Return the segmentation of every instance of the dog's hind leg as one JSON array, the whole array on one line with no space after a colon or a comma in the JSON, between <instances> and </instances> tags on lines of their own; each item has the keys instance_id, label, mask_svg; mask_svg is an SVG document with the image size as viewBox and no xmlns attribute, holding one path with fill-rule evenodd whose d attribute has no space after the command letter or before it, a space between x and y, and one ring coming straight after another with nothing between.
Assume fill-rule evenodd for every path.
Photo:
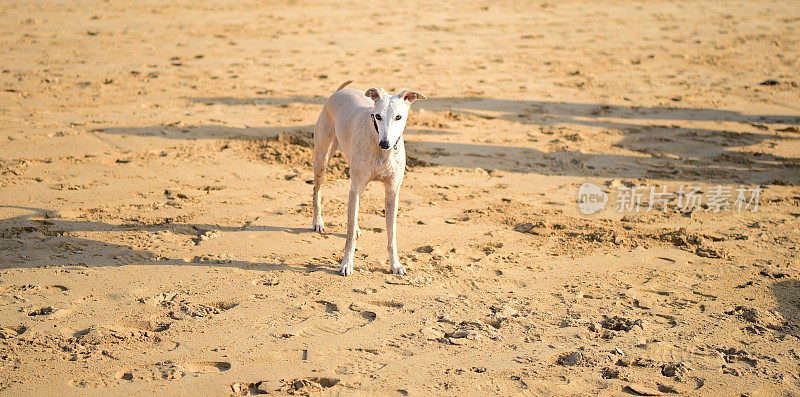
<instances>
[{"instance_id":1,"label":"dog's hind leg","mask_svg":"<svg viewBox=\"0 0 800 397\"><path fill-rule=\"evenodd\" d=\"M313 220L312 222L313 230L322 233L324 232L324 222L321 213L321 201L320 190L324 181L326 168L331 156L338 146L336 135L334 129L334 122L328 113L327 107L324 107L317 121L314 132L314 155L313 159L314 177L313 200Z\"/></svg>"}]
</instances>

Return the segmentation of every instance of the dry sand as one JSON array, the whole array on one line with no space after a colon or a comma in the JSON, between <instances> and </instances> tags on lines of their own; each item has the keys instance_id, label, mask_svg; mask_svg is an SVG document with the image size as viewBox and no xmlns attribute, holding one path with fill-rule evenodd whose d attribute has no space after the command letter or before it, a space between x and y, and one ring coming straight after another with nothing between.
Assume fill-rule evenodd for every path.
<instances>
[{"instance_id":1,"label":"dry sand","mask_svg":"<svg viewBox=\"0 0 800 397\"><path fill-rule=\"evenodd\" d=\"M800 4L796 1L604 1L492 2L489 6L461 1L384 4L299 1L284 5L255 2L66 1L2 2L0 22L0 393L7 395L220 395L264 392L423 395L597 394L778 395L800 393L800 274L798 270L800 199ZM323 192L328 234L311 233L310 135L323 101L343 81L353 79L355 88L417 89L431 99L415 105L406 134L410 165L401 195L398 242L408 277L388 275L382 186L372 184L363 197L355 275L345 278L336 274L344 243L348 165L341 157L334 161L333 179ZM763 186L759 211L647 211L620 213L611 208L588 217L577 210L577 190L586 181L612 193L627 186L699 186L706 194L715 186Z\"/></svg>"}]
</instances>

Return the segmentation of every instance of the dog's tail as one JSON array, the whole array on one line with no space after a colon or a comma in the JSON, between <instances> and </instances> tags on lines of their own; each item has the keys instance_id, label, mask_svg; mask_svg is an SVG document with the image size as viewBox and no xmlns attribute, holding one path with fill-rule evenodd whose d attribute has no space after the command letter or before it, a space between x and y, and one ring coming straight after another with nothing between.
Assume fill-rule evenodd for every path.
<instances>
[{"instance_id":1,"label":"dog's tail","mask_svg":"<svg viewBox=\"0 0 800 397\"><path fill-rule=\"evenodd\" d=\"M344 88L348 85L352 83L353 81L351 80L349 80L343 83L338 87L336 91L342 90Z\"/></svg>"}]
</instances>

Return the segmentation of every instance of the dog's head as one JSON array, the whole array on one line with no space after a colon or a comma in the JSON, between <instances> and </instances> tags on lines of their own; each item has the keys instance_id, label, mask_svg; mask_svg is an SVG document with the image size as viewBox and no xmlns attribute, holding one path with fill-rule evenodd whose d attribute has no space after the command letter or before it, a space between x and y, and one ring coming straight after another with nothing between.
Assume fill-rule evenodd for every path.
<instances>
[{"instance_id":1,"label":"dog's head","mask_svg":"<svg viewBox=\"0 0 800 397\"><path fill-rule=\"evenodd\" d=\"M397 95L391 95L381 88L370 88L364 93L376 103L372 112L372 119L373 125L377 132L379 140L379 145L381 149L387 150L396 145L402 135L405 127L409 110L412 103L417 100L424 100L428 98L415 91L404 91Z\"/></svg>"}]
</instances>

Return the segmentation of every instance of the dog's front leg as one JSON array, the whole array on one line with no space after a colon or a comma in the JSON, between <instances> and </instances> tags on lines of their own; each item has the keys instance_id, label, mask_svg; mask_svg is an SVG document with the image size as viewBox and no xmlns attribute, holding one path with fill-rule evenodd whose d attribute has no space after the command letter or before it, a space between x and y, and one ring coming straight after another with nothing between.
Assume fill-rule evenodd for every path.
<instances>
[{"instance_id":1,"label":"dog's front leg","mask_svg":"<svg viewBox=\"0 0 800 397\"><path fill-rule=\"evenodd\" d=\"M356 242L358 230L358 223L357 219L360 196L366 186L365 182L355 179L351 179L351 187L348 202L348 223L346 241L345 252L340 267L340 275L347 276L353 273L353 259L356 246Z\"/></svg>"},{"instance_id":2,"label":"dog's front leg","mask_svg":"<svg viewBox=\"0 0 800 397\"><path fill-rule=\"evenodd\" d=\"M388 248L390 268L393 274L405 275L406 271L404 267L400 262L398 256L396 244L396 228L397 210L399 199L399 183L395 184L387 183L385 191L385 208L386 226L388 242L387 248Z\"/></svg>"}]
</instances>

